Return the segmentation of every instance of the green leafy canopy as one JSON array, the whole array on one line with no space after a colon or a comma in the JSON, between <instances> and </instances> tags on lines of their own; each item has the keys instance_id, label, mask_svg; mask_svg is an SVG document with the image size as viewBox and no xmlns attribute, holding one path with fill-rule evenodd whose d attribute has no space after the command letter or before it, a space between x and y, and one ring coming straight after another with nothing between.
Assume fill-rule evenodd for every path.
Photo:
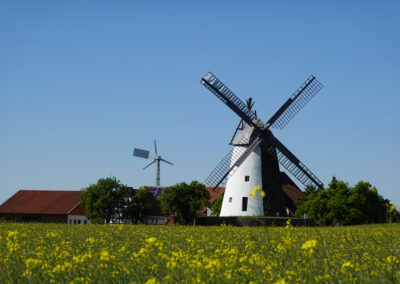
<instances>
[{"instance_id":1,"label":"green leafy canopy","mask_svg":"<svg viewBox=\"0 0 400 284\"><path fill-rule=\"evenodd\" d=\"M164 190L161 199L161 208L165 214L171 213L175 213L179 219L183 224L189 224L193 222L197 216L199 211L202 207L209 206L210 195L205 186L197 181L193 181L189 184L182 182L170 187Z\"/></svg>"},{"instance_id":2,"label":"green leafy canopy","mask_svg":"<svg viewBox=\"0 0 400 284\"><path fill-rule=\"evenodd\" d=\"M295 215L301 218L305 212L309 217L322 225L329 225L338 222L345 225L372 223L380 223L396 220L399 216L398 212L389 212L390 205L390 201L378 194L376 188L372 187L370 183L362 181L358 182L354 187L350 187L348 184L333 177L327 188L320 189L310 188L306 188L303 197L299 199Z\"/></svg>"},{"instance_id":3,"label":"green leafy canopy","mask_svg":"<svg viewBox=\"0 0 400 284\"><path fill-rule=\"evenodd\" d=\"M108 178L100 178L96 183L84 188L81 198L81 203L85 205L86 214L92 223L103 223L105 219L108 224L113 216L117 213L121 206L124 200L124 193L127 186L120 183L121 182L115 178L117 177L110 177Z\"/></svg>"}]
</instances>

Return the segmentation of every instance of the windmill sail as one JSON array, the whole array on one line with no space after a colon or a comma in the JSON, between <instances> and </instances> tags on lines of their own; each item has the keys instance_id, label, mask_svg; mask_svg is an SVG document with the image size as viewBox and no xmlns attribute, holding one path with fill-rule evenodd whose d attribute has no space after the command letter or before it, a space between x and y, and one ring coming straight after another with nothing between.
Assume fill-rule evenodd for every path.
<instances>
[{"instance_id":1,"label":"windmill sail","mask_svg":"<svg viewBox=\"0 0 400 284\"><path fill-rule=\"evenodd\" d=\"M231 150L222 160L206 179L205 182L206 185L211 187L215 190L220 184L225 184L228 178L233 175L233 174L237 169L243 162L263 140L262 136L257 136L253 141L248 147L236 147Z\"/></svg>"},{"instance_id":2,"label":"windmill sail","mask_svg":"<svg viewBox=\"0 0 400 284\"><path fill-rule=\"evenodd\" d=\"M268 150L272 156L277 158L280 164L286 168L290 173L304 185L306 186L310 185L314 185L319 188L323 188L323 184L300 160L281 143L278 139L274 137L272 142L273 144Z\"/></svg>"},{"instance_id":3,"label":"windmill sail","mask_svg":"<svg viewBox=\"0 0 400 284\"><path fill-rule=\"evenodd\" d=\"M203 79L202 77L201 83L214 94L218 98L225 104L230 108L246 122L250 125L255 125L255 121L257 117L256 113L247 108L246 104L241 100L230 90L215 76L211 73L208 73Z\"/></svg>"},{"instance_id":4,"label":"windmill sail","mask_svg":"<svg viewBox=\"0 0 400 284\"><path fill-rule=\"evenodd\" d=\"M275 128L283 129L288 123L308 102L320 91L323 86L312 74L296 91L267 122L267 126L269 127L271 126Z\"/></svg>"}]
</instances>

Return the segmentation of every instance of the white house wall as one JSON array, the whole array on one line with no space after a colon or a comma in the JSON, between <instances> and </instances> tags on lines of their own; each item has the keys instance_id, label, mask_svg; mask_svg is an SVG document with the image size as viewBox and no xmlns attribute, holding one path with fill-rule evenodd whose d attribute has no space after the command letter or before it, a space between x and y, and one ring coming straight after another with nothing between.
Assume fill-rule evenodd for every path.
<instances>
[{"instance_id":1,"label":"white house wall","mask_svg":"<svg viewBox=\"0 0 400 284\"><path fill-rule=\"evenodd\" d=\"M79 215L68 215L68 224L90 224L90 220L85 216Z\"/></svg>"}]
</instances>

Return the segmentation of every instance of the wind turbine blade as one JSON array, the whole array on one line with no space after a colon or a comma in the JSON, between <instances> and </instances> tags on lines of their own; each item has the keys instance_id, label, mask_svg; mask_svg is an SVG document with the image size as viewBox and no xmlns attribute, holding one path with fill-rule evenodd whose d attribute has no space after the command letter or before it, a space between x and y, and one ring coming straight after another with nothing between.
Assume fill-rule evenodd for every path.
<instances>
[{"instance_id":1,"label":"wind turbine blade","mask_svg":"<svg viewBox=\"0 0 400 284\"><path fill-rule=\"evenodd\" d=\"M134 156L143 158L148 159L149 155L149 151L137 148L134 148L133 155Z\"/></svg>"},{"instance_id":2,"label":"wind turbine blade","mask_svg":"<svg viewBox=\"0 0 400 284\"><path fill-rule=\"evenodd\" d=\"M174 164L162 158L160 160L167 163L171 165L172 165Z\"/></svg>"},{"instance_id":3,"label":"wind turbine blade","mask_svg":"<svg viewBox=\"0 0 400 284\"><path fill-rule=\"evenodd\" d=\"M155 154L157 157L158 155L157 148L156 141L157 140L154 140Z\"/></svg>"},{"instance_id":4,"label":"wind turbine blade","mask_svg":"<svg viewBox=\"0 0 400 284\"><path fill-rule=\"evenodd\" d=\"M155 158L153 161L149 163L146 167L143 168L143 170L147 168L154 163L155 163Z\"/></svg>"}]
</instances>

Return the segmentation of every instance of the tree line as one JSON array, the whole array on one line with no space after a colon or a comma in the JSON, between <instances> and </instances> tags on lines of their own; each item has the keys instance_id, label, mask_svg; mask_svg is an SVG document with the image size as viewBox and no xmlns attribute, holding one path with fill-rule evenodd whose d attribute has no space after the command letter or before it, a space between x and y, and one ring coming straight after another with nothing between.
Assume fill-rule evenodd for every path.
<instances>
[{"instance_id":1,"label":"tree line","mask_svg":"<svg viewBox=\"0 0 400 284\"><path fill-rule=\"evenodd\" d=\"M133 190L127 186L122 184L114 177L99 179L97 183L86 187L81 197L81 203L85 205L86 214L92 223L109 223L113 220L117 222L142 223L146 216L166 216L173 213L181 224L193 224L199 215L201 209L212 207L212 215L218 216L223 200L223 195L219 196L211 206L210 201L210 195L205 186L197 181L192 181L189 185L183 182L167 188L163 192L160 199L155 198L148 189L144 188ZM352 187L345 182L333 177L327 188L318 189L312 186L306 187L301 198L297 201L295 215L296 217L303 218L305 214L316 223L322 225L333 225L337 224L350 225L372 223L400 222L400 213L396 210L396 206L379 194L376 188L367 182L361 181Z\"/></svg>"},{"instance_id":2,"label":"tree line","mask_svg":"<svg viewBox=\"0 0 400 284\"><path fill-rule=\"evenodd\" d=\"M181 224L189 224L194 223L196 218L199 214L199 210L209 206L210 195L205 186L197 181L192 181L189 185L183 182L167 188L163 192L160 199L155 198L147 188L141 188L137 190L133 190L116 179L116 177L111 177L107 178L100 178L96 184L92 184L85 188L81 198L81 202L85 207L85 213L92 223L109 223L113 221L120 222L138 223L143 222L146 216L158 216L162 215L175 214Z\"/></svg>"},{"instance_id":3,"label":"tree line","mask_svg":"<svg viewBox=\"0 0 400 284\"><path fill-rule=\"evenodd\" d=\"M333 177L327 188L317 189L311 186L307 187L302 197L298 200L295 215L297 217L303 218L305 213L318 224L325 225L334 225L338 223L345 225L351 225L371 223L400 222L400 214L396 209L396 205L391 204L390 200L385 198L379 194L376 188L372 186L369 182L359 181L356 185L352 187L347 183Z\"/></svg>"}]
</instances>

